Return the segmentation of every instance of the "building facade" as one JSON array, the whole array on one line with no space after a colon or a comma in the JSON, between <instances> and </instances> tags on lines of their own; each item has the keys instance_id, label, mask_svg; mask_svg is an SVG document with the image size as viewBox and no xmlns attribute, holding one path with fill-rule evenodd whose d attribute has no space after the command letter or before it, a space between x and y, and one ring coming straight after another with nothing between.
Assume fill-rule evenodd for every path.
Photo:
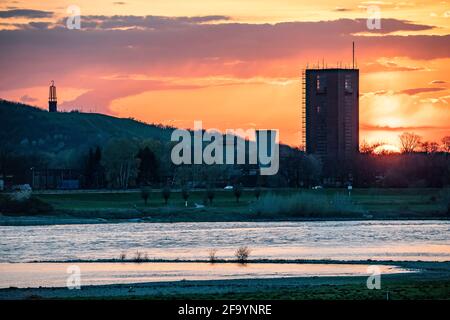
<instances>
[{"instance_id":1,"label":"building facade","mask_svg":"<svg viewBox=\"0 0 450 320\"><path fill-rule=\"evenodd\" d=\"M355 157L359 151L359 69L344 69L340 68L330 69L306 69L304 73L304 116L306 153L315 155L322 161L323 176L344 182L351 178L353 164Z\"/></svg>"}]
</instances>

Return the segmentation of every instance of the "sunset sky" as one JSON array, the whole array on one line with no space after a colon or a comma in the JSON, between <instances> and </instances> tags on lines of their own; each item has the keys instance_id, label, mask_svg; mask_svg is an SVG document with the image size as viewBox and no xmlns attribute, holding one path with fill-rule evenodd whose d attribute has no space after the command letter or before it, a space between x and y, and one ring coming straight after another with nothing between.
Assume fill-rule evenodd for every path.
<instances>
[{"instance_id":1,"label":"sunset sky","mask_svg":"<svg viewBox=\"0 0 450 320\"><path fill-rule=\"evenodd\" d=\"M80 109L85 112L99 112L121 117L132 117L150 123L159 123L181 127L193 127L193 120L202 120L205 128L279 128L281 141L295 146L300 144L300 72L306 66L324 62L329 66L351 64L351 42L355 41L358 66L360 70L360 141L379 141L398 146L398 135L405 131L417 132L427 140L437 141L450 133L450 2L437 0L411 1L376 1L222 0L136 0L1 1L0 8L0 98L17 101L46 108L49 82L54 79L58 92L58 106L60 110ZM81 30L70 30L66 27L67 9L71 4L81 8ZM373 4L381 9L381 29L367 29L368 7Z\"/></svg>"}]
</instances>

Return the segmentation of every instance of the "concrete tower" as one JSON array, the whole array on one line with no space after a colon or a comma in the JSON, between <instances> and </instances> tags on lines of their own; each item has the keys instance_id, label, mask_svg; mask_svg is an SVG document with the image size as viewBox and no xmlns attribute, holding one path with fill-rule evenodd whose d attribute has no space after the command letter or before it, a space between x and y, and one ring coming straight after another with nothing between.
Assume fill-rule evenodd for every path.
<instances>
[{"instance_id":1,"label":"concrete tower","mask_svg":"<svg viewBox=\"0 0 450 320\"><path fill-rule=\"evenodd\" d=\"M305 119L306 153L315 154L322 160L324 175L340 181L347 180L352 170L353 161L359 149L359 70L354 68L349 69L339 68L305 69L305 82Z\"/></svg>"}]
</instances>

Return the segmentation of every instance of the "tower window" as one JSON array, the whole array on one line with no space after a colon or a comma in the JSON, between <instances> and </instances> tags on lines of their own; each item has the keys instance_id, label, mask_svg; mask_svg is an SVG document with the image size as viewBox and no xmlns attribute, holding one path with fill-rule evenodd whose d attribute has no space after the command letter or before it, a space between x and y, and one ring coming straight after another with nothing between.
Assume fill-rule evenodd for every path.
<instances>
[{"instance_id":1,"label":"tower window","mask_svg":"<svg viewBox=\"0 0 450 320\"><path fill-rule=\"evenodd\" d=\"M352 86L352 80L351 75L345 75L345 93L353 93Z\"/></svg>"},{"instance_id":2,"label":"tower window","mask_svg":"<svg viewBox=\"0 0 450 320\"><path fill-rule=\"evenodd\" d=\"M326 76L324 75L317 75L316 80L316 87L317 93L325 93L326 91Z\"/></svg>"}]
</instances>

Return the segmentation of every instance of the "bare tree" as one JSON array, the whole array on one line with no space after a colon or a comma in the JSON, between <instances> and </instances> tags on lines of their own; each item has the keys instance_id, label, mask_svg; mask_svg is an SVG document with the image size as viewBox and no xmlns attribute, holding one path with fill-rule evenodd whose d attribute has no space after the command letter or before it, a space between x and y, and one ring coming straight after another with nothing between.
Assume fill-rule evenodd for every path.
<instances>
[{"instance_id":1,"label":"bare tree","mask_svg":"<svg viewBox=\"0 0 450 320\"><path fill-rule=\"evenodd\" d=\"M243 264L247 263L247 261L251 251L247 246L242 246L244 247L240 247L235 251L235 255L239 263Z\"/></svg>"},{"instance_id":2,"label":"bare tree","mask_svg":"<svg viewBox=\"0 0 450 320\"><path fill-rule=\"evenodd\" d=\"M408 132L403 132L399 137L401 144L401 149L403 153L411 153L415 151L420 145L421 141L421 137L417 134Z\"/></svg>"},{"instance_id":3,"label":"bare tree","mask_svg":"<svg viewBox=\"0 0 450 320\"><path fill-rule=\"evenodd\" d=\"M217 252L218 250L214 248L212 249L210 249L208 253L209 257L209 262L212 264L216 262L217 260Z\"/></svg>"},{"instance_id":4,"label":"bare tree","mask_svg":"<svg viewBox=\"0 0 450 320\"><path fill-rule=\"evenodd\" d=\"M443 149L446 153L450 153L450 136L446 136L442 138L442 143L443 145L442 144Z\"/></svg>"},{"instance_id":5,"label":"bare tree","mask_svg":"<svg viewBox=\"0 0 450 320\"><path fill-rule=\"evenodd\" d=\"M141 188L141 197L144 201L145 205L147 205L148 200L150 196L150 192L151 192L150 188L146 186L145 186Z\"/></svg>"},{"instance_id":6,"label":"bare tree","mask_svg":"<svg viewBox=\"0 0 450 320\"><path fill-rule=\"evenodd\" d=\"M109 141L105 147L102 162L105 167L108 178L111 184L120 188L127 189L130 182L134 180L137 175L138 161L136 158L137 151L138 149L136 145L132 140L122 139L114 139Z\"/></svg>"},{"instance_id":7,"label":"bare tree","mask_svg":"<svg viewBox=\"0 0 450 320\"><path fill-rule=\"evenodd\" d=\"M431 153L435 153L437 152L439 148L439 144L435 142L430 142L426 141L422 143L421 144L422 151L430 154Z\"/></svg>"},{"instance_id":8,"label":"bare tree","mask_svg":"<svg viewBox=\"0 0 450 320\"><path fill-rule=\"evenodd\" d=\"M171 191L170 186L166 185L163 189L162 191L162 195L164 199L165 203L166 206L168 203L168 201L170 197Z\"/></svg>"},{"instance_id":9,"label":"bare tree","mask_svg":"<svg viewBox=\"0 0 450 320\"><path fill-rule=\"evenodd\" d=\"M364 140L359 147L360 153L365 154L373 154L376 148L380 147L381 146L385 144L383 142L379 142L369 143Z\"/></svg>"}]
</instances>

